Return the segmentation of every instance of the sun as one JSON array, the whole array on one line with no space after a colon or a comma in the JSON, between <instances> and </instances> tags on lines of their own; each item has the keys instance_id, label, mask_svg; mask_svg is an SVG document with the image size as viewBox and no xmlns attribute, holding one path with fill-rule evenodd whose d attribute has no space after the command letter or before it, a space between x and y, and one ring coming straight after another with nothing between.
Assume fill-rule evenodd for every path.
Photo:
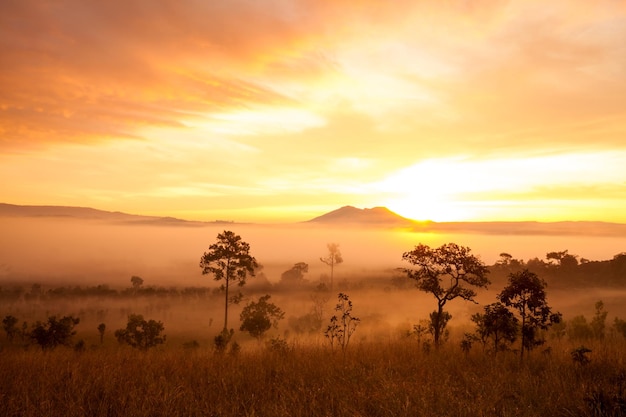
<instances>
[{"instance_id":1,"label":"sun","mask_svg":"<svg viewBox=\"0 0 626 417\"><path fill-rule=\"evenodd\" d=\"M424 221L435 221L439 222L460 220L460 214L455 208L453 204L441 200L425 202L417 196L405 196L407 197L387 200L384 205L392 211L402 216L413 220Z\"/></svg>"},{"instance_id":2,"label":"sun","mask_svg":"<svg viewBox=\"0 0 626 417\"><path fill-rule=\"evenodd\" d=\"M384 193L383 204L391 210L405 217L416 220L447 221L465 221L473 219L477 214L478 208L462 199L467 186L467 172L463 172L463 167L453 160L427 160L398 171L376 184L378 191Z\"/></svg>"}]
</instances>

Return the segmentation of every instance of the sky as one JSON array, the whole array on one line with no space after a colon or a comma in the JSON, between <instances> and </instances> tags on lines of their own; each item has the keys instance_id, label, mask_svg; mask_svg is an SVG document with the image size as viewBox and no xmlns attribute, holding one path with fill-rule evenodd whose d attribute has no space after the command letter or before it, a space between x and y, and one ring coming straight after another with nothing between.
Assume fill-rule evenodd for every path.
<instances>
[{"instance_id":1,"label":"sky","mask_svg":"<svg viewBox=\"0 0 626 417\"><path fill-rule=\"evenodd\" d=\"M11 204L85 206L106 210L189 219L277 223L306 220L347 204L363 208L383 206L412 219L441 221L596 220L626 223L626 0L491 1L253 0L129 0L125 2L80 0L2 0L0 10L0 201Z\"/></svg>"}]
</instances>

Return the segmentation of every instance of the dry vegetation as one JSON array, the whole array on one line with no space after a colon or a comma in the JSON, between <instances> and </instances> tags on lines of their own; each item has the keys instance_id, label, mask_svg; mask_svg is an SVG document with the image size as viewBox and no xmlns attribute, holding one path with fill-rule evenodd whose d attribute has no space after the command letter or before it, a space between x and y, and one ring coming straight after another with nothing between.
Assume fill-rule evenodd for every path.
<instances>
[{"instance_id":1,"label":"dry vegetation","mask_svg":"<svg viewBox=\"0 0 626 417\"><path fill-rule=\"evenodd\" d=\"M575 365L567 351L570 346L557 344L550 355L534 354L522 364L513 353L500 354L495 358L477 351L464 355L451 342L439 351L423 352L414 341L405 339L381 343L357 343L343 355L318 346L291 346L288 352L273 352L265 348L246 349L239 354L219 356L204 348L192 350L171 346L144 353L125 348L109 346L78 353L66 348L44 353L35 349L29 351L6 349L1 356L0 402L4 416L108 416L114 415L145 416L310 416L568 416L623 415L624 343L621 339L593 347L592 362L586 366Z\"/></svg>"},{"instance_id":2,"label":"dry vegetation","mask_svg":"<svg viewBox=\"0 0 626 417\"><path fill-rule=\"evenodd\" d=\"M584 345L591 349L589 365L574 363L570 352L582 342L548 337L549 353L542 353L543 347L533 351L523 363L515 351L492 354L475 345L467 355L458 346L463 332L470 330L469 314L479 306L456 302L450 338L439 350L425 348L405 332L433 308L433 300L414 289L364 288L353 287L350 294L362 323L346 353L330 350L321 333L308 336L296 334L285 319L271 336L288 341L282 349L273 349L238 331L236 338L242 349L238 354L214 354L211 338L218 332L222 297L218 294L186 298L179 296L135 296L63 298L46 298L5 304L0 313L16 315L21 320L43 320L49 314L76 314L82 318L73 341L84 340L88 349L80 352L68 346L44 352L36 345L25 346L21 340L0 340L2 351L0 358L0 415L11 416L318 416L625 416L626 341L622 336L608 329L604 340L585 340ZM145 353L117 343L112 331L123 326L130 311L163 321L168 342ZM306 311L311 304L309 291L274 290L272 300L285 309L288 317ZM100 344L97 326L100 321L108 323L104 343ZM334 300L328 299L325 316L330 315ZM232 312L235 323L241 306ZM199 341L197 347L188 347L193 340Z\"/></svg>"}]
</instances>

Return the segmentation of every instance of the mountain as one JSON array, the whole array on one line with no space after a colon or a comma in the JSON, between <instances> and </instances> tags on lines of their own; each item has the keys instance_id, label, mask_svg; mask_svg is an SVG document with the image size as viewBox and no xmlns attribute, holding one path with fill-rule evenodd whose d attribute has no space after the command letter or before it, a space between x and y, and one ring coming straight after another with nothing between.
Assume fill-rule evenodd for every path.
<instances>
[{"instance_id":1,"label":"mountain","mask_svg":"<svg viewBox=\"0 0 626 417\"><path fill-rule=\"evenodd\" d=\"M353 224L401 227L408 227L413 226L416 222L401 216L384 207L378 207L361 209L351 206L345 206L338 209L312 219L307 223L331 224Z\"/></svg>"},{"instance_id":2,"label":"mountain","mask_svg":"<svg viewBox=\"0 0 626 417\"><path fill-rule=\"evenodd\" d=\"M375 227L394 227L403 228L420 233L467 234L500 235L528 235L561 236L567 235L578 236L612 236L621 237L626 236L626 224L595 221L571 221L549 222L525 221L514 222L508 221L482 222L447 222L417 221L405 218L384 207L377 207L369 209L361 209L350 206L345 206L310 220L307 223L354 226L363 225Z\"/></svg>"},{"instance_id":3,"label":"mountain","mask_svg":"<svg viewBox=\"0 0 626 417\"><path fill-rule=\"evenodd\" d=\"M121 212L113 212L84 207L54 206L38 206L16 205L0 203L0 217L22 217L45 218L59 218L101 221L109 222L119 224L142 225L186 226L195 226L205 224L202 222L190 221L169 217L148 216L129 214Z\"/></svg>"}]
</instances>

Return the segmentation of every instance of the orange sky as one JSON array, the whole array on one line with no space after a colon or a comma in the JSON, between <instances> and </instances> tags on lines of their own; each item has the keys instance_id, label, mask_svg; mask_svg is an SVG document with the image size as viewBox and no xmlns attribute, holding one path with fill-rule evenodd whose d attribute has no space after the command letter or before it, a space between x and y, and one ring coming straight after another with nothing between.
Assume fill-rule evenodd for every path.
<instances>
[{"instance_id":1,"label":"orange sky","mask_svg":"<svg viewBox=\"0 0 626 417\"><path fill-rule=\"evenodd\" d=\"M73 0L40 1L4 0L0 4L0 201L15 204L77 205L142 214L167 215L190 219L277 222L304 220L347 204L363 207L386 206L410 218L439 220L602 220L626 223L626 2L621 0L415 1L225 1L132 0L121 2Z\"/></svg>"}]
</instances>

